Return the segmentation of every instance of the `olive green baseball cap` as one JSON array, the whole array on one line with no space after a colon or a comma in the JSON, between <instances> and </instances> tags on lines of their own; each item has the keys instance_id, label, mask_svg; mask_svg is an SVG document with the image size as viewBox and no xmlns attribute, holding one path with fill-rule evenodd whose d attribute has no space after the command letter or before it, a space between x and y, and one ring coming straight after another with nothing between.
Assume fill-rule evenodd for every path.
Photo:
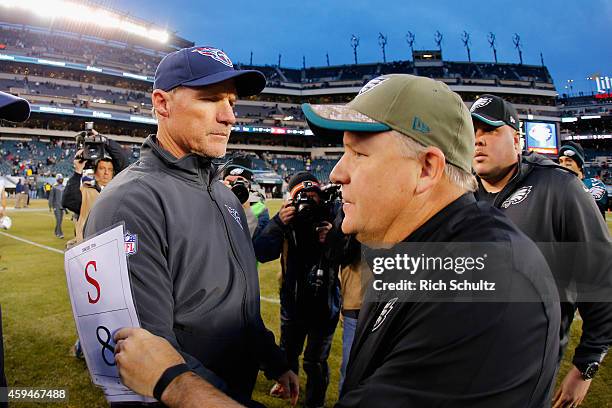
<instances>
[{"instance_id":1,"label":"olive green baseball cap","mask_svg":"<svg viewBox=\"0 0 612 408\"><path fill-rule=\"evenodd\" d=\"M475 138L471 115L461 98L444 83L433 79L405 74L392 74L378 77L367 83L353 100L345 105L323 105L303 104L302 108L310 128L318 136L341 136L344 131L374 133L395 130L413 139L423 145L438 147L445 155L446 161L466 171L471 172L475 142Z\"/></svg>"}]
</instances>

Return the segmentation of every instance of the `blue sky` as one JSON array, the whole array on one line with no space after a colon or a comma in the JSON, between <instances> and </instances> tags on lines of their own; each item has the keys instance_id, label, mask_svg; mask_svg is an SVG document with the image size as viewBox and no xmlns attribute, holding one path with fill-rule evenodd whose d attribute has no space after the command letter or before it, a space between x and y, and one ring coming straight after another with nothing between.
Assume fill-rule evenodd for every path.
<instances>
[{"instance_id":1,"label":"blue sky","mask_svg":"<svg viewBox=\"0 0 612 408\"><path fill-rule=\"evenodd\" d=\"M353 56L350 41L352 33L361 38L358 52L359 62L383 61L378 41L379 31L387 36L387 61L409 59L409 49L405 39L408 30L416 35L415 49L435 49L434 34L437 29L444 35L442 46L444 60L467 61L467 55L460 38L465 29L471 34L471 52L473 61L493 61L493 55L486 38L488 32L494 32L497 38L498 60L502 62L518 62L518 56L511 39L516 31L522 38L524 63L540 64L540 51L560 93L564 92L567 79L574 79L574 92L581 90L588 92L593 88L585 78L594 73L612 76L612 0L536 0L501 1L497 0L463 1L431 0L427 1L395 0L377 1L355 0L302 1L244 0L220 1L170 0L101 0L102 3L164 26L199 45L213 45L224 49L233 61L248 62L252 50L254 64L276 64L279 52L282 56L282 66L301 67L304 54L307 66L326 65L325 54L329 53L331 65L353 63Z\"/></svg>"}]
</instances>

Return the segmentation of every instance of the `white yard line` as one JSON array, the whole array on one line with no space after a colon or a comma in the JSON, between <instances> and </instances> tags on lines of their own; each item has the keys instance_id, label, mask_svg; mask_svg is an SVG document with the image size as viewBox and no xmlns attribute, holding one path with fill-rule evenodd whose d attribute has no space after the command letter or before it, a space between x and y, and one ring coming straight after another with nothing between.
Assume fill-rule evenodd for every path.
<instances>
[{"instance_id":1,"label":"white yard line","mask_svg":"<svg viewBox=\"0 0 612 408\"><path fill-rule=\"evenodd\" d=\"M18 237L8 233L0 231L0 235L1 235L20 241L34 246L54 252L64 255L64 251L37 243L23 238Z\"/></svg>"},{"instance_id":2,"label":"white yard line","mask_svg":"<svg viewBox=\"0 0 612 408\"><path fill-rule=\"evenodd\" d=\"M47 246L22 238L0 231L0 235L2 235L22 242L44 249L57 253L64 255L64 251L58 250L58 249ZM263 301L270 303L278 304L281 302L277 299L271 298L261 296L260 299Z\"/></svg>"}]
</instances>

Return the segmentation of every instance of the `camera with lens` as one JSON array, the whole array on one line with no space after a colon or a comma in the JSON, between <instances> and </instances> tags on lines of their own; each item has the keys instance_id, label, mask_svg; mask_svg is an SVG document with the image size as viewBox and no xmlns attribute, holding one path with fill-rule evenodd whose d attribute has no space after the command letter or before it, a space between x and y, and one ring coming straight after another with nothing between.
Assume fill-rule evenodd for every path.
<instances>
[{"instance_id":1,"label":"camera with lens","mask_svg":"<svg viewBox=\"0 0 612 408\"><path fill-rule=\"evenodd\" d=\"M230 186L231 190L236 196L239 200L241 204L246 203L249 198L250 194L250 183L246 179L240 178L230 182Z\"/></svg>"},{"instance_id":2,"label":"camera with lens","mask_svg":"<svg viewBox=\"0 0 612 408\"><path fill-rule=\"evenodd\" d=\"M82 153L75 157L75 159L87 161L91 164L95 163L98 160L104 158L107 154L105 146L106 146L106 139L105 137L94 132L93 127L93 122L85 122L85 130L76 135L76 139L77 151L82 149Z\"/></svg>"},{"instance_id":3,"label":"camera with lens","mask_svg":"<svg viewBox=\"0 0 612 408\"><path fill-rule=\"evenodd\" d=\"M302 221L309 222L316 227L324 221L328 221L326 216L330 214L331 208L337 200L341 198L340 186L332 184L320 187L318 183L311 181L303 181L303 187L295 196L292 203L296 210L296 219ZM318 201L307 193L315 191L321 199Z\"/></svg>"}]
</instances>

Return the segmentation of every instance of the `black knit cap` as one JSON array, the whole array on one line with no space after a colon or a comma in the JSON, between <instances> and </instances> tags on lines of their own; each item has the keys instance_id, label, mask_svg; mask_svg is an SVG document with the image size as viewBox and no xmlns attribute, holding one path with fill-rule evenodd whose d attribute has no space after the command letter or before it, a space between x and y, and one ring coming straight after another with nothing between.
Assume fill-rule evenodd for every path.
<instances>
[{"instance_id":1,"label":"black knit cap","mask_svg":"<svg viewBox=\"0 0 612 408\"><path fill-rule=\"evenodd\" d=\"M319 184L319 180L311 173L307 171L301 171L292 176L288 183L288 190L291 191L298 185L306 181L311 181L316 183Z\"/></svg>"},{"instance_id":2,"label":"black knit cap","mask_svg":"<svg viewBox=\"0 0 612 408\"><path fill-rule=\"evenodd\" d=\"M581 169L584 166L585 156L584 150L580 144L572 141L568 141L560 148L559 153L559 157L564 156L568 157L574 160Z\"/></svg>"}]
</instances>

